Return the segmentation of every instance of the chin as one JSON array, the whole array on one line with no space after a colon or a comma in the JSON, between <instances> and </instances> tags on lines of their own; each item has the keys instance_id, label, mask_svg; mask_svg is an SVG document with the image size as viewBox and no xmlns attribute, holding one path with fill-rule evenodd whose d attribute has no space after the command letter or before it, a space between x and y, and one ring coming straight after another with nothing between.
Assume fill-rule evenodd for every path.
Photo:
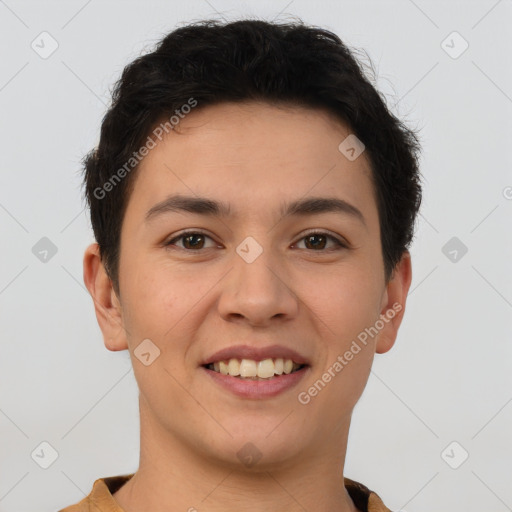
<instances>
[{"instance_id":1,"label":"chin","mask_svg":"<svg viewBox=\"0 0 512 512\"><path fill-rule=\"evenodd\" d=\"M241 467L254 472L275 470L279 467L283 467L296 461L304 452L304 438L299 431L281 426L276 429L283 417L276 422L263 421L260 425L250 424L242 422L238 423L236 432L231 432L234 437L223 436L215 446L210 446L209 451L213 457L239 470ZM272 426L268 427L271 422Z\"/></svg>"}]
</instances>

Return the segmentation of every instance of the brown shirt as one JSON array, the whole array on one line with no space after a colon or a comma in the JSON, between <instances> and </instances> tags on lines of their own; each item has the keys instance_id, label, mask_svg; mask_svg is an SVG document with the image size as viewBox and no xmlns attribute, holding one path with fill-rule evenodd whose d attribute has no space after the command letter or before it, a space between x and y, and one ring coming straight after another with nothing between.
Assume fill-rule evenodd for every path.
<instances>
[{"instance_id":1,"label":"brown shirt","mask_svg":"<svg viewBox=\"0 0 512 512\"><path fill-rule=\"evenodd\" d=\"M134 475L130 474L101 478L97 479L94 483L91 493L78 503L61 510L58 512L124 512L112 496L117 490ZM345 477L344 484L348 492L356 507L362 512L392 512L384 504L378 495L370 490L362 484Z\"/></svg>"}]
</instances>

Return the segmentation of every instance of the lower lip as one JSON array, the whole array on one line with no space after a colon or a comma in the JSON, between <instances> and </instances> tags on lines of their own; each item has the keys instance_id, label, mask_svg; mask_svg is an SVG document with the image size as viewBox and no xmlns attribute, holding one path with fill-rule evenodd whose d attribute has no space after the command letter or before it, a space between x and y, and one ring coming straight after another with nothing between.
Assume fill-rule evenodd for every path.
<instances>
[{"instance_id":1,"label":"lower lip","mask_svg":"<svg viewBox=\"0 0 512 512\"><path fill-rule=\"evenodd\" d=\"M258 399L264 399L276 396L292 388L301 380L302 380L310 367L306 366L290 374L285 374L268 379L254 380L224 375L218 372L201 367L216 383L238 396L243 398Z\"/></svg>"}]
</instances>

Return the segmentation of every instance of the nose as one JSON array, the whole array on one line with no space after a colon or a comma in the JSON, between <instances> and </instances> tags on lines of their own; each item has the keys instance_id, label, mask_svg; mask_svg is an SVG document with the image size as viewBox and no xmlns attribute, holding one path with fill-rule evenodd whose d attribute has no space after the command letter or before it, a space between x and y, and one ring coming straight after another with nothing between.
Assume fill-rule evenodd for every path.
<instances>
[{"instance_id":1,"label":"nose","mask_svg":"<svg viewBox=\"0 0 512 512\"><path fill-rule=\"evenodd\" d=\"M293 290L293 285L287 276L285 267L278 262L276 258L271 259L268 251L264 251L254 262L249 263L234 253L233 267L222 282L223 286L218 304L219 313L224 320L232 322L245 322L253 326L269 326L276 322L289 321L297 316L299 309L299 301Z\"/></svg>"}]
</instances>

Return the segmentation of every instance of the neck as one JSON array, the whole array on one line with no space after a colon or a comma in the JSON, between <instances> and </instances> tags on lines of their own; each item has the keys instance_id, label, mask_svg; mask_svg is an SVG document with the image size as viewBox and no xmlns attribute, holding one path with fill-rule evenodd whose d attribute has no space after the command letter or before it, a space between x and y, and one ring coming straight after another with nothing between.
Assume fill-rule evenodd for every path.
<instances>
[{"instance_id":1,"label":"neck","mask_svg":"<svg viewBox=\"0 0 512 512\"><path fill-rule=\"evenodd\" d=\"M358 512L343 484L343 472L349 424L335 434L336 440L323 440L322 444L291 458L284 463L263 465L264 456L253 468L246 468L240 463L221 462L189 446L185 441L174 436L157 422L143 405L141 399L141 447L139 468L133 477L114 494L114 498L125 512L148 510L155 512L196 512L202 510L213 512L229 512L242 509L247 512L268 511L304 512L304 510L314 510L318 512Z\"/></svg>"}]
</instances>

